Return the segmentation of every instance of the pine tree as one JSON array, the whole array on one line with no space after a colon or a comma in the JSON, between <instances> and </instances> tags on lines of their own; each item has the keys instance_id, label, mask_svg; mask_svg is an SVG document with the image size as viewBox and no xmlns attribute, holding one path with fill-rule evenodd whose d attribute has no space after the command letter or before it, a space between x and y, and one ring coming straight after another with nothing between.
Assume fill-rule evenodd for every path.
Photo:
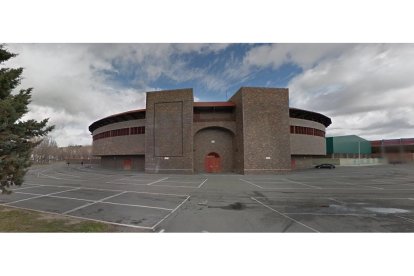
<instances>
[{"instance_id":1,"label":"pine tree","mask_svg":"<svg viewBox=\"0 0 414 276\"><path fill-rule=\"evenodd\" d=\"M36 145L40 143L38 138L47 135L55 126L47 126L48 118L41 121L31 120L23 121L22 118L28 111L28 106L31 101L31 96L32 88L26 89L22 89L17 92L12 91L20 84L23 68L5 68L3 65L4 62L16 56L16 54L8 52L4 45L0 44L0 188L3 193L10 193L9 187L12 185L22 185L24 176L30 164L30 158L32 150Z\"/></svg>"}]
</instances>

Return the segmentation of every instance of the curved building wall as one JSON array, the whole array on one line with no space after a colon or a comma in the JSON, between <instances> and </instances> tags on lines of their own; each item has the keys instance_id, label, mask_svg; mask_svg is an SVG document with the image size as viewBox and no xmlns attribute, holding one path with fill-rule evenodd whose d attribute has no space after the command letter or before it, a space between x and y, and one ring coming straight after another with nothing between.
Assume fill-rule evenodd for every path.
<instances>
[{"instance_id":1,"label":"curved building wall","mask_svg":"<svg viewBox=\"0 0 414 276\"><path fill-rule=\"evenodd\" d=\"M109 155L107 156L124 155L145 155L145 134L132 134L130 129L130 134L112 137L108 137L96 140L93 141L93 149L92 154L98 156ZM145 126L145 119L140 119L138 120L132 120L110 124L97 129L91 134L94 136L109 131L128 128L140 127Z\"/></svg>"},{"instance_id":2,"label":"curved building wall","mask_svg":"<svg viewBox=\"0 0 414 276\"><path fill-rule=\"evenodd\" d=\"M144 155L118 155L114 156L102 156L101 159L101 165L103 168L114 169L128 170L139 171L144 171L145 169L145 159Z\"/></svg>"},{"instance_id":3,"label":"curved building wall","mask_svg":"<svg viewBox=\"0 0 414 276\"><path fill-rule=\"evenodd\" d=\"M326 155L326 142L325 137L315 135L311 134L301 134L291 133L290 137L291 155ZM323 124L308 120L294 118L290 118L290 126L296 126L314 129L325 132L325 127Z\"/></svg>"},{"instance_id":4,"label":"curved building wall","mask_svg":"<svg viewBox=\"0 0 414 276\"><path fill-rule=\"evenodd\" d=\"M147 93L146 109L134 110L109 116L95 122L88 127L93 136L93 156L100 156L103 167L120 168L127 170L144 170L150 173L166 172L171 173L191 173L206 169L216 172L218 161L222 162L221 171L225 172L252 173L271 173L290 170L300 159L307 160L314 156L326 155L325 128L331 124L331 119L322 114L301 109L289 108L289 89L242 87L228 102L194 102L192 89L182 89L167 91L159 91ZM212 154L206 159L208 153L215 153L219 155Z\"/></svg>"}]
</instances>

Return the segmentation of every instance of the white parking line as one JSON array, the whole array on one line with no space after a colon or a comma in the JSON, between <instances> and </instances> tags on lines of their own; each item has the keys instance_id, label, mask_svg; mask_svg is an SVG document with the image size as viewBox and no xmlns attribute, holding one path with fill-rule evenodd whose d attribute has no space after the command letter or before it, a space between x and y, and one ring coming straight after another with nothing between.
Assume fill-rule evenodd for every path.
<instances>
[{"instance_id":1,"label":"white parking line","mask_svg":"<svg viewBox=\"0 0 414 276\"><path fill-rule=\"evenodd\" d=\"M198 189L198 187L194 186L179 186L175 185L175 186L168 185L164 185L156 184L157 185L153 185L151 186L162 187L177 188L187 188Z\"/></svg>"},{"instance_id":2,"label":"white parking line","mask_svg":"<svg viewBox=\"0 0 414 276\"><path fill-rule=\"evenodd\" d=\"M80 179L76 179L60 178L48 175L42 173L38 173L43 176L45 176L42 178L47 178L59 180L75 181L82 181L80 182L89 181L89 180Z\"/></svg>"},{"instance_id":3,"label":"white parking line","mask_svg":"<svg viewBox=\"0 0 414 276\"><path fill-rule=\"evenodd\" d=\"M63 173L55 171L54 173L62 175L69 176L77 178L80 178L81 176L74 175L68 174Z\"/></svg>"},{"instance_id":4,"label":"white parking line","mask_svg":"<svg viewBox=\"0 0 414 276\"><path fill-rule=\"evenodd\" d=\"M127 176L119 179L117 179L113 181L117 181L128 180L126 179L130 180L128 179L132 178L132 176Z\"/></svg>"},{"instance_id":5,"label":"white parking line","mask_svg":"<svg viewBox=\"0 0 414 276\"><path fill-rule=\"evenodd\" d=\"M208 178L204 180L197 188L201 188L208 179Z\"/></svg>"},{"instance_id":6,"label":"white parking line","mask_svg":"<svg viewBox=\"0 0 414 276\"><path fill-rule=\"evenodd\" d=\"M297 223L315 232L319 233L319 231L296 220L290 217L285 214L280 212L265 204L261 202L253 197L250 198L255 201L269 209L275 212L284 217Z\"/></svg>"},{"instance_id":7,"label":"white parking line","mask_svg":"<svg viewBox=\"0 0 414 276\"><path fill-rule=\"evenodd\" d=\"M333 180L331 181L335 182L339 184L348 185L359 187L366 187L379 190L383 190L383 188L376 187L372 186L365 185L352 183L341 181L340 182L335 180Z\"/></svg>"},{"instance_id":8,"label":"white parking line","mask_svg":"<svg viewBox=\"0 0 414 276\"><path fill-rule=\"evenodd\" d=\"M358 187L366 187L378 190L385 190L382 188L378 188L380 187L373 186L362 184L358 184L346 182L341 182L333 181L341 184L342 184L355 186Z\"/></svg>"},{"instance_id":9,"label":"white parking line","mask_svg":"<svg viewBox=\"0 0 414 276\"><path fill-rule=\"evenodd\" d=\"M152 227L153 230L162 222L172 214L186 202L190 197L189 195L185 200L181 203L168 214L154 225Z\"/></svg>"},{"instance_id":10,"label":"white parking line","mask_svg":"<svg viewBox=\"0 0 414 276\"><path fill-rule=\"evenodd\" d=\"M32 211L36 212L49 214L63 216L65 217L78 219L83 220L98 222L108 224L126 227L141 229L147 229L149 230L153 228L149 227L148 227L133 225L118 223L107 221L89 218L71 215L57 213L45 211L38 210L24 207L13 206L9 206L5 204L0 204L1 205L7 207L15 208L18 209Z\"/></svg>"},{"instance_id":11,"label":"white parking line","mask_svg":"<svg viewBox=\"0 0 414 276\"><path fill-rule=\"evenodd\" d=\"M307 186L315 189L323 189L323 188L311 185L296 181L285 178L286 181L294 183L301 185Z\"/></svg>"},{"instance_id":12,"label":"white parking line","mask_svg":"<svg viewBox=\"0 0 414 276\"><path fill-rule=\"evenodd\" d=\"M402 191L406 190L409 191L414 190L414 188L412 189L387 189L370 186L355 185L352 187L357 187L359 188L355 188L329 187L324 187L326 188L319 187L316 189L328 190L361 190L359 191L365 190L369 190L367 191L374 189L378 190L397 191ZM242 179L238 179L240 180L248 183L257 187L261 189L268 190L297 190L310 189L308 188L286 188L288 187L280 188L266 188L251 182L247 180ZM312 186L314 187L316 188L316 186ZM301 183L296 183L299 184ZM310 186L312 185L307 185Z\"/></svg>"},{"instance_id":13,"label":"white parking line","mask_svg":"<svg viewBox=\"0 0 414 276\"><path fill-rule=\"evenodd\" d=\"M168 179L168 177L166 177L161 179L160 179L156 181L146 184L148 185L152 185L156 183L161 182L164 180Z\"/></svg>"},{"instance_id":14,"label":"white parking line","mask_svg":"<svg viewBox=\"0 0 414 276\"><path fill-rule=\"evenodd\" d=\"M49 195L48 197L64 199L67 199L81 201L85 201L91 203L102 203L116 205L127 206L134 207L138 207L147 208L164 210L168 211L172 211L174 209L159 207L150 206L142 205L130 204L111 202L108 201L102 202L99 200L82 199L78 198L68 197L52 195ZM42 194L29 193L19 192L15 192L21 194L25 194L39 196Z\"/></svg>"},{"instance_id":15,"label":"white parking line","mask_svg":"<svg viewBox=\"0 0 414 276\"><path fill-rule=\"evenodd\" d=\"M371 181L376 182L389 184L390 180L391 179L371 179Z\"/></svg>"},{"instance_id":16,"label":"white parking line","mask_svg":"<svg viewBox=\"0 0 414 276\"><path fill-rule=\"evenodd\" d=\"M341 204L347 204L345 202L338 200L334 198L328 198L329 200L334 201Z\"/></svg>"},{"instance_id":17,"label":"white parking line","mask_svg":"<svg viewBox=\"0 0 414 276\"><path fill-rule=\"evenodd\" d=\"M109 196L107 197L98 201L96 201L86 204L83 205L72 209L62 213L63 214L67 214L75 211L92 205L103 201L123 194L126 193L125 191L111 196Z\"/></svg>"},{"instance_id":18,"label":"white parking line","mask_svg":"<svg viewBox=\"0 0 414 276\"><path fill-rule=\"evenodd\" d=\"M69 197L60 196L52 195L48 195L50 196L46 196L48 197L64 199L68 199L72 200L83 201L92 202L93 200L82 199ZM19 192L15 192L19 194L36 195L40 195L42 194L31 193Z\"/></svg>"},{"instance_id":19,"label":"white parking line","mask_svg":"<svg viewBox=\"0 0 414 276\"><path fill-rule=\"evenodd\" d=\"M19 188L15 189L12 190L15 191L26 189L38 187L39 187L43 186L39 184L38 185L32 184L26 184L28 185L32 185L28 187Z\"/></svg>"},{"instance_id":20,"label":"white parking line","mask_svg":"<svg viewBox=\"0 0 414 276\"><path fill-rule=\"evenodd\" d=\"M31 193L23 192L22 192L15 192L13 193L20 194L32 195L39 196L44 194Z\"/></svg>"},{"instance_id":21,"label":"white parking line","mask_svg":"<svg viewBox=\"0 0 414 276\"><path fill-rule=\"evenodd\" d=\"M173 213L188 200L191 196L187 196L176 208L172 209L168 208L158 207L144 205L128 204L105 201L109 199L120 195L128 191L123 191L121 192L107 197L100 200L92 200L82 199L67 197L56 196L52 193L44 195L30 193L23 193L25 194L29 194L36 195L35 197L31 197L30 199L49 196L51 197L78 200L84 201L88 202L88 203L63 213L56 213L44 211L39 211L41 212L62 215L70 217L78 218L100 222L123 226L138 228L149 229L153 229L160 223ZM79 216L67 215L70 213L75 211L92 205L97 203L127 206L145 208L149 208L161 210L169 211L169 213L159 221L155 225L151 227L144 227L126 224L114 223L102 220L93 219L85 218ZM133 193L145 194L160 195L183 197L185 195L170 194L158 193L140 192L130 191ZM99 190L92 188L77 188L72 189L63 191L56 192L56 194L74 190L86 189L87 190ZM26 208L22 208L29 210L38 211L38 210ZM44 186L48 186L57 187L52 185L41 185ZM0 204L7 206L8 203ZM18 193L22 193L24 192L15 192ZM108 190L107 188L103 190Z\"/></svg>"},{"instance_id":22,"label":"white parking line","mask_svg":"<svg viewBox=\"0 0 414 276\"><path fill-rule=\"evenodd\" d=\"M279 184L277 185L282 184L286 184L286 181L259 181L255 180L254 182L256 183L263 184Z\"/></svg>"},{"instance_id":23,"label":"white parking line","mask_svg":"<svg viewBox=\"0 0 414 276\"><path fill-rule=\"evenodd\" d=\"M134 179L128 178L130 179L124 179L120 180L122 179L113 180L110 182L117 183L121 182L131 183L140 182L144 182L149 183L147 182L151 181L155 179ZM159 179L158 177L157 181Z\"/></svg>"},{"instance_id":24,"label":"white parking line","mask_svg":"<svg viewBox=\"0 0 414 276\"><path fill-rule=\"evenodd\" d=\"M384 188L381 188L373 186L364 185L362 186L361 184L361 187L366 187L375 189L380 190L384 190Z\"/></svg>"},{"instance_id":25,"label":"white parking line","mask_svg":"<svg viewBox=\"0 0 414 276\"><path fill-rule=\"evenodd\" d=\"M198 184L201 182L193 182L179 181L163 181L163 183L176 183L191 184Z\"/></svg>"},{"instance_id":26,"label":"white parking line","mask_svg":"<svg viewBox=\"0 0 414 276\"><path fill-rule=\"evenodd\" d=\"M314 197L316 198L308 197L289 197L283 196L261 197L257 197L257 196L254 198L259 199L291 199L296 200L294 199L301 200L312 200L325 199L329 199L334 200L334 198L330 197ZM354 197L350 198L344 198L347 200L361 201L368 200L414 200L414 199L410 198L366 198L368 197L361 198L357 198ZM342 204L346 204L346 202L341 202L343 201L335 200Z\"/></svg>"},{"instance_id":27,"label":"white parking line","mask_svg":"<svg viewBox=\"0 0 414 276\"><path fill-rule=\"evenodd\" d=\"M247 180L242 179L238 179L252 185L257 187L261 189L265 189L264 188L251 182Z\"/></svg>"},{"instance_id":28,"label":"white parking line","mask_svg":"<svg viewBox=\"0 0 414 276\"><path fill-rule=\"evenodd\" d=\"M47 175L46 176L43 172L39 172L38 175L38 176L41 175L47 177L45 178L59 179L61 178L59 178Z\"/></svg>"},{"instance_id":29,"label":"white parking line","mask_svg":"<svg viewBox=\"0 0 414 276\"><path fill-rule=\"evenodd\" d=\"M134 207L147 208L152 209L156 209L168 211L172 211L173 209L168 208L158 207L143 205L131 204L119 203L106 201L102 202L100 201L96 203L99 203L115 205L125 206Z\"/></svg>"},{"instance_id":30,"label":"white parking line","mask_svg":"<svg viewBox=\"0 0 414 276\"><path fill-rule=\"evenodd\" d=\"M71 189L63 191L62 191L51 193L45 195L41 195L25 199L15 201L6 203L7 205L10 204L14 204L20 202L29 200L38 198L42 197L46 197L52 195L61 193L75 190L80 189L78 188L73 188L75 189Z\"/></svg>"},{"instance_id":31,"label":"white parking line","mask_svg":"<svg viewBox=\"0 0 414 276\"><path fill-rule=\"evenodd\" d=\"M146 186L149 184L143 183L133 183L117 182L105 182L106 184L110 184L125 185L141 186Z\"/></svg>"},{"instance_id":32,"label":"white parking line","mask_svg":"<svg viewBox=\"0 0 414 276\"><path fill-rule=\"evenodd\" d=\"M240 180L248 183L257 187L261 189L268 190L304 190L304 189L308 190L311 188L300 188L282 187L263 187L247 180L242 179L238 179ZM316 189L312 187L310 187L313 189ZM320 189L324 189L322 188L317 188Z\"/></svg>"},{"instance_id":33,"label":"white parking line","mask_svg":"<svg viewBox=\"0 0 414 276\"><path fill-rule=\"evenodd\" d=\"M25 188L24 189L34 188L41 187L51 187L68 188L82 188L82 186L75 186L77 187L66 185L61 185L45 184L39 184L35 183L37 184L29 184L31 185L35 185L37 186L33 186ZM17 190L19 189L15 189L13 190Z\"/></svg>"},{"instance_id":34,"label":"white parking line","mask_svg":"<svg viewBox=\"0 0 414 276\"><path fill-rule=\"evenodd\" d=\"M375 214L363 214L349 213L345 214L327 213L321 213L303 212L304 213L300 212L295 213L291 212L293 213L285 213L283 214L290 215L305 215L322 216L350 216L367 217L374 217L377 215Z\"/></svg>"},{"instance_id":35,"label":"white parking line","mask_svg":"<svg viewBox=\"0 0 414 276\"><path fill-rule=\"evenodd\" d=\"M91 190L104 191L119 192L123 192L143 194L163 195L170 196L186 197L189 195L184 194L180 194L164 193L144 192L135 191L131 190L122 190L110 189L98 188L83 186L79 186L81 187L76 187L80 189ZM43 184L36 184L41 187L43 186L48 187L57 187L72 188L74 187L68 186ZM33 188L35 187L31 187L29 188Z\"/></svg>"}]
</instances>

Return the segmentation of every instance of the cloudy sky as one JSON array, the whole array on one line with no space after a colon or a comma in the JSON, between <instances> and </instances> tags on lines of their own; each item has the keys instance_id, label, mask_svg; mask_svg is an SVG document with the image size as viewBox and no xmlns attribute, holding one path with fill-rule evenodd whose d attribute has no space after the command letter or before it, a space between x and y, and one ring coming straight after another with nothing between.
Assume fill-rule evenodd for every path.
<instances>
[{"instance_id":1,"label":"cloudy sky","mask_svg":"<svg viewBox=\"0 0 414 276\"><path fill-rule=\"evenodd\" d=\"M52 134L60 146L74 144L91 145L91 138L88 127L92 122L112 114L145 107L145 91L193 87L196 101L225 101L242 86L288 87L290 91L290 106L319 112L331 117L333 123L327 130L327 136L354 134L370 139L380 139L414 137L414 44L7 44L6 48L20 55L4 65L8 67L25 67L21 88L34 87L32 104L27 118L41 119L47 117L56 127Z\"/></svg>"}]
</instances>

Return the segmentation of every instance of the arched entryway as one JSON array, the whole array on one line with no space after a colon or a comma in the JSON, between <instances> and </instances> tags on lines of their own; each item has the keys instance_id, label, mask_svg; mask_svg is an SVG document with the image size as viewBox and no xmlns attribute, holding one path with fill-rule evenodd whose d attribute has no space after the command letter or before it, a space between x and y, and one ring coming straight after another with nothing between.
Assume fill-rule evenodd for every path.
<instances>
[{"instance_id":1,"label":"arched entryway","mask_svg":"<svg viewBox=\"0 0 414 276\"><path fill-rule=\"evenodd\" d=\"M207 154L204 161L205 172L210 173L217 173L221 172L221 162L220 157L217 153L213 152L212 152L208 154Z\"/></svg>"},{"instance_id":2,"label":"arched entryway","mask_svg":"<svg viewBox=\"0 0 414 276\"><path fill-rule=\"evenodd\" d=\"M204 128L196 132L194 136L194 172L217 173L225 173L233 171L233 157L234 153L233 144L234 135L232 131L228 129L220 127L207 127L209 128Z\"/></svg>"}]
</instances>

